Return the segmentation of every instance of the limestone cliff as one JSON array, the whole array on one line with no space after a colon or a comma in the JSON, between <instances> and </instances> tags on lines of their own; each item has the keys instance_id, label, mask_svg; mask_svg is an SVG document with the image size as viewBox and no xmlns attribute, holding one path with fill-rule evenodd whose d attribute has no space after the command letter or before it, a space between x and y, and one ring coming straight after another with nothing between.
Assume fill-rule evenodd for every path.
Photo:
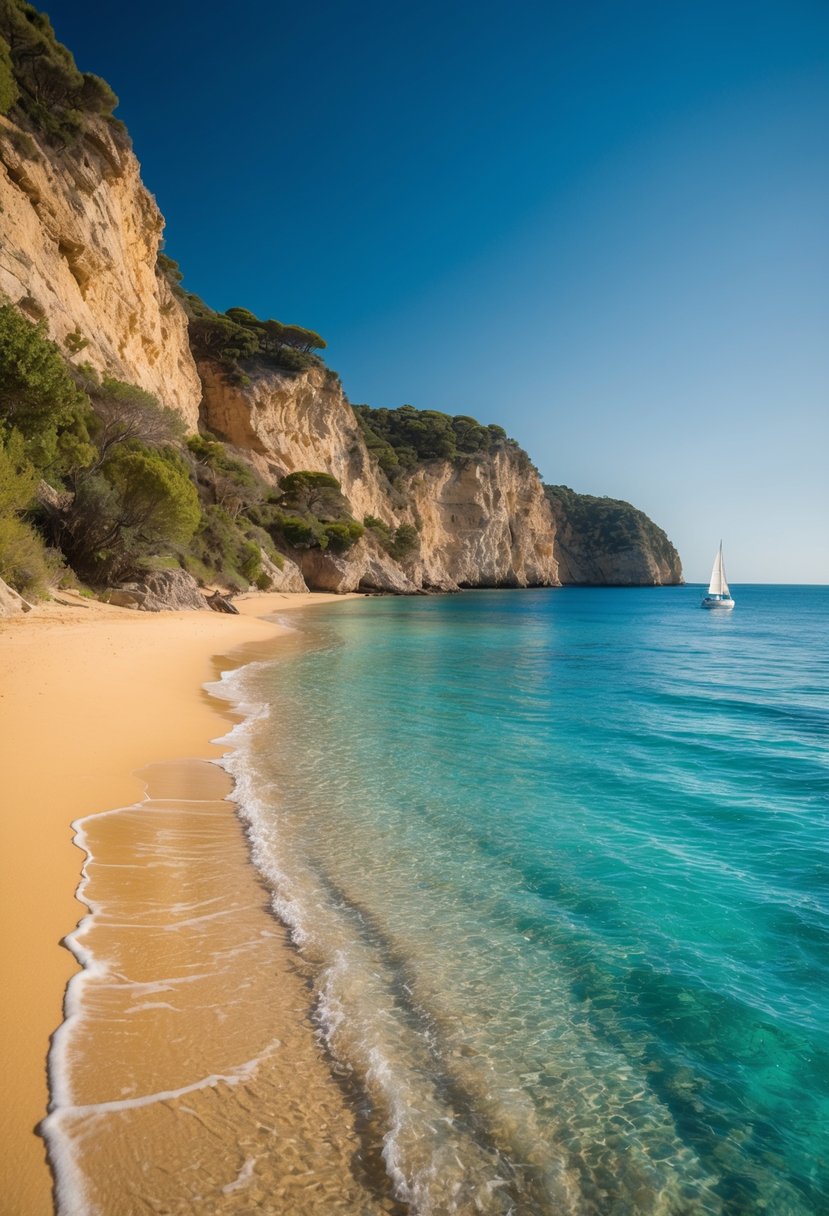
<instances>
[{"instance_id":1,"label":"limestone cliff","mask_svg":"<svg viewBox=\"0 0 829 1216\"><path fill-rule=\"evenodd\" d=\"M538 475L523 452L507 442L485 455L427 462L391 483L368 452L358 423L336 375L316 367L294 376L252 366L246 367L248 384L236 382L214 363L199 363L204 389L202 420L206 428L251 458L261 473L274 482L287 473L306 470L330 473L337 478L354 517L359 521L373 516L393 528L405 523L417 528L418 544L406 560L394 560L369 533L346 554L339 556L313 549L294 554L310 587L340 591L362 588L405 592L427 588L453 590L461 586L558 585L552 517Z\"/></svg>"},{"instance_id":2,"label":"limestone cliff","mask_svg":"<svg viewBox=\"0 0 829 1216\"><path fill-rule=\"evenodd\" d=\"M547 485L545 491L556 525L556 551L561 582L565 584L632 586L680 584L684 581L679 555L665 533L641 511L624 501L578 494L568 487Z\"/></svg>"},{"instance_id":3,"label":"limestone cliff","mask_svg":"<svg viewBox=\"0 0 829 1216\"><path fill-rule=\"evenodd\" d=\"M190 428L196 427L201 388L188 342L186 318L166 279L155 270L164 221L154 200L141 181L139 164L125 135L104 119L87 116L82 137L69 147L59 148L39 134L20 114L17 123L0 116L0 294L33 319L45 319L50 337L76 362L86 361L116 377L138 385L181 413Z\"/></svg>"},{"instance_id":4,"label":"limestone cliff","mask_svg":"<svg viewBox=\"0 0 829 1216\"><path fill-rule=\"evenodd\" d=\"M566 582L634 584L680 581L679 558L663 533L630 505L547 491L528 458L498 426L429 412L352 410L337 376L308 353L326 345L318 335L237 309L218 315L157 268L164 219L143 183L128 137L111 112L117 100L103 81L79 72L43 17L33 23L29 7L16 1L0 11L13 60L12 102L0 123L0 300L9 300L31 319L41 319L66 357L139 386L179 412L189 429L213 432L255 469L271 491L260 494L275 514L280 512L279 482L288 474L307 471L327 474L339 481L348 518L303 540L300 527L284 546L289 520L225 518L210 475L189 465L212 529L203 532L200 578L211 554L251 545L269 546L262 528L286 550L289 561L281 567L271 546L261 560L274 585L346 591L361 588L404 592L484 586L554 586ZM379 415L406 414L414 439L384 434ZM447 444L419 445L415 434L431 427L456 427ZM52 63L54 104L47 106L40 72L31 65ZM293 335L289 361L277 348Z\"/></svg>"}]
</instances>

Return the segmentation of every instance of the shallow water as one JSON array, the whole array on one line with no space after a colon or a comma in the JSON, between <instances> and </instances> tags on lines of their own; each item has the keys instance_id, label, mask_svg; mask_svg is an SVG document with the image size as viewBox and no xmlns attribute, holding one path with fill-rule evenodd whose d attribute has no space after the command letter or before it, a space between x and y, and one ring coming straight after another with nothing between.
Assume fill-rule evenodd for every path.
<instances>
[{"instance_id":1,"label":"shallow water","mask_svg":"<svg viewBox=\"0 0 829 1216\"><path fill-rule=\"evenodd\" d=\"M269 897L251 866L243 834L227 800L228 778L207 761L152 765L144 774L149 796L138 805L88 817L77 824L77 841L88 853L80 894L91 910L67 942L84 966L68 986L65 1021L54 1037L50 1058L51 1111L41 1126L55 1177L58 1216L138 1216L145 1213L238 1216L251 1212L298 1216L380 1216L397 1211L378 1151L372 1152L360 1130L356 1103L336 1079L308 1020L308 976L269 908Z\"/></svg>"},{"instance_id":2,"label":"shallow water","mask_svg":"<svg viewBox=\"0 0 829 1216\"><path fill-rule=\"evenodd\" d=\"M366 599L303 617L304 645L234 673L223 694L267 710L236 731L231 762L255 857L309 970L316 1023L333 1056L364 1093L365 1134L379 1144L398 1197L419 1213L624 1214L817 1216L829 1210L829 871L826 826L829 810L829 588L741 587L731 615L701 612L696 588L471 593L434 599Z\"/></svg>"}]
</instances>

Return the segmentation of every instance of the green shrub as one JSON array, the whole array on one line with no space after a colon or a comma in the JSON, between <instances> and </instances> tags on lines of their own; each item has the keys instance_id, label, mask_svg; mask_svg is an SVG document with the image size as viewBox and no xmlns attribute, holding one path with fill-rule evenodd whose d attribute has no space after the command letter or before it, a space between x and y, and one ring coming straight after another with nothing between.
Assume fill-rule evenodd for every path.
<instances>
[{"instance_id":1,"label":"green shrub","mask_svg":"<svg viewBox=\"0 0 829 1216\"><path fill-rule=\"evenodd\" d=\"M224 316L214 315L191 318L189 325L190 340L196 355L209 358L232 368L241 360L249 358L259 351L259 343L255 334Z\"/></svg>"},{"instance_id":2,"label":"green shrub","mask_svg":"<svg viewBox=\"0 0 829 1216\"><path fill-rule=\"evenodd\" d=\"M204 585L213 581L215 572L191 552L187 552L181 555L182 564L184 569L195 578L200 585Z\"/></svg>"},{"instance_id":3,"label":"green shrub","mask_svg":"<svg viewBox=\"0 0 829 1216\"><path fill-rule=\"evenodd\" d=\"M381 519L368 514L363 521L364 526L387 551L393 541L393 531L391 527Z\"/></svg>"},{"instance_id":4,"label":"green shrub","mask_svg":"<svg viewBox=\"0 0 829 1216\"><path fill-rule=\"evenodd\" d=\"M66 143L82 135L88 115L110 115L118 100L111 88L97 76L79 71L69 50L58 41L48 17L23 0L2 0L0 8L0 104L6 103L5 113L13 106L21 111L48 136Z\"/></svg>"},{"instance_id":5,"label":"green shrub","mask_svg":"<svg viewBox=\"0 0 829 1216\"><path fill-rule=\"evenodd\" d=\"M89 339L85 338L79 330L74 330L67 335L64 344L68 352L72 355L76 354L89 345Z\"/></svg>"},{"instance_id":6,"label":"green shrub","mask_svg":"<svg viewBox=\"0 0 829 1216\"><path fill-rule=\"evenodd\" d=\"M173 292L179 298L183 297L185 294L180 285L183 278L183 274L178 263L160 250L157 255L157 270L164 276Z\"/></svg>"},{"instance_id":7,"label":"green shrub","mask_svg":"<svg viewBox=\"0 0 829 1216\"><path fill-rule=\"evenodd\" d=\"M262 570L261 552L258 546L250 540L245 540L241 545L238 566L238 570L249 583L254 582Z\"/></svg>"},{"instance_id":8,"label":"green shrub","mask_svg":"<svg viewBox=\"0 0 829 1216\"><path fill-rule=\"evenodd\" d=\"M94 415L92 426L93 437L99 451L100 463L117 447L136 442L155 447L170 445L181 439L184 432L184 421L174 409L160 405L154 396L137 386L106 375L100 378L84 366L77 374L77 380L86 391L91 401Z\"/></svg>"},{"instance_id":9,"label":"green shrub","mask_svg":"<svg viewBox=\"0 0 829 1216\"><path fill-rule=\"evenodd\" d=\"M186 543L194 535L201 516L197 493L184 468L174 454L147 450L118 451L104 467L104 475L120 500L123 526L139 532L150 543Z\"/></svg>"},{"instance_id":10,"label":"green shrub","mask_svg":"<svg viewBox=\"0 0 829 1216\"><path fill-rule=\"evenodd\" d=\"M17 155L26 159L33 160L38 157L38 149L36 143L27 132L13 128L2 128L0 132L0 144L5 143L9 145Z\"/></svg>"},{"instance_id":11,"label":"green shrub","mask_svg":"<svg viewBox=\"0 0 829 1216\"><path fill-rule=\"evenodd\" d=\"M18 431L13 430L4 436L0 430L0 517L7 516L23 511L30 505L34 497L39 478L36 470L26 456L24 439Z\"/></svg>"},{"instance_id":12,"label":"green shrub","mask_svg":"<svg viewBox=\"0 0 829 1216\"><path fill-rule=\"evenodd\" d=\"M394 530L382 520L372 516L365 516L364 523L366 529L370 531L385 550L397 560L404 560L419 548L419 537L417 528L413 525L403 523Z\"/></svg>"},{"instance_id":13,"label":"green shrub","mask_svg":"<svg viewBox=\"0 0 829 1216\"><path fill-rule=\"evenodd\" d=\"M4 37L0 37L0 114L6 114L19 98L19 90L15 79L9 44Z\"/></svg>"},{"instance_id":14,"label":"green shrub","mask_svg":"<svg viewBox=\"0 0 829 1216\"><path fill-rule=\"evenodd\" d=\"M364 535L364 527L355 520L345 522L330 523L325 525L325 532L327 539L327 547L333 552L339 554L344 553Z\"/></svg>"},{"instance_id":15,"label":"green shrub","mask_svg":"<svg viewBox=\"0 0 829 1216\"><path fill-rule=\"evenodd\" d=\"M348 504L342 494L339 480L324 472L299 471L285 476L280 483L281 496L280 505L297 514L311 514L324 521L351 520Z\"/></svg>"},{"instance_id":16,"label":"green shrub","mask_svg":"<svg viewBox=\"0 0 829 1216\"><path fill-rule=\"evenodd\" d=\"M223 443L209 436L198 434L187 437L186 446L201 464L232 479L240 487L259 491L260 498L265 494L261 481L248 464L230 454Z\"/></svg>"},{"instance_id":17,"label":"green shrub","mask_svg":"<svg viewBox=\"0 0 829 1216\"><path fill-rule=\"evenodd\" d=\"M389 552L397 560L404 560L415 552L419 547L419 535L415 526L407 524L401 524L396 530Z\"/></svg>"},{"instance_id":18,"label":"green shrub","mask_svg":"<svg viewBox=\"0 0 829 1216\"><path fill-rule=\"evenodd\" d=\"M135 446L116 450L100 470L80 479L71 506L63 520L62 545L76 572L94 582L114 580L140 569L144 558L188 543L194 535L201 516L197 493L181 457L169 450L158 451Z\"/></svg>"},{"instance_id":19,"label":"green shrub","mask_svg":"<svg viewBox=\"0 0 829 1216\"><path fill-rule=\"evenodd\" d=\"M246 518L239 521L239 525L243 528L245 537L249 540L254 542L280 570L284 568L284 557L276 550L271 536L267 530L253 523Z\"/></svg>"},{"instance_id":20,"label":"green shrub","mask_svg":"<svg viewBox=\"0 0 829 1216\"><path fill-rule=\"evenodd\" d=\"M104 116L110 116L119 103L119 99L107 82L97 75L89 73L83 73L83 82L77 102L79 110Z\"/></svg>"},{"instance_id":21,"label":"green shrub","mask_svg":"<svg viewBox=\"0 0 829 1216\"><path fill-rule=\"evenodd\" d=\"M308 519L289 515L277 516L274 522L274 529L294 548L327 547L327 538L324 529L318 520L312 517Z\"/></svg>"},{"instance_id":22,"label":"green shrub","mask_svg":"<svg viewBox=\"0 0 829 1216\"><path fill-rule=\"evenodd\" d=\"M243 461L232 456L222 443L208 436L196 435L188 438L186 446L197 461L196 476L199 485L208 501L221 506L235 516L248 511L262 500L266 489L260 477Z\"/></svg>"},{"instance_id":23,"label":"green shrub","mask_svg":"<svg viewBox=\"0 0 829 1216\"><path fill-rule=\"evenodd\" d=\"M301 350L293 349L287 346L282 348L272 356L272 363L279 369L298 373L309 368L322 366L320 359L311 353Z\"/></svg>"},{"instance_id":24,"label":"green shrub","mask_svg":"<svg viewBox=\"0 0 829 1216\"><path fill-rule=\"evenodd\" d=\"M38 469L63 472L88 465L94 456L88 429L92 419L88 398L77 386L57 346L47 338L43 321L32 324L10 305L0 306L0 424L18 430L25 438L28 457Z\"/></svg>"},{"instance_id":25,"label":"green shrub","mask_svg":"<svg viewBox=\"0 0 829 1216\"><path fill-rule=\"evenodd\" d=\"M265 529L277 543L285 543L295 548L330 548L334 552L345 552L364 532L364 527L351 517L348 504L342 494L339 481L328 473L310 471L298 471L284 477L280 484L280 492L270 497L250 514L255 522Z\"/></svg>"},{"instance_id":26,"label":"green shrub","mask_svg":"<svg viewBox=\"0 0 829 1216\"><path fill-rule=\"evenodd\" d=\"M17 517L0 517L0 577L27 599L41 597L59 577L61 566L60 555L53 550L47 550L35 529Z\"/></svg>"},{"instance_id":27,"label":"green shrub","mask_svg":"<svg viewBox=\"0 0 829 1216\"><path fill-rule=\"evenodd\" d=\"M324 349L326 344L319 334L299 326L284 324L274 319L260 319L248 309L234 306L223 313L217 313L195 294L185 292L180 286L181 275L177 264L165 255L160 255L158 264L183 302L189 319L190 342L196 356L218 362L225 368L230 382L241 385L251 383L242 366L251 360L285 371L296 373L311 367L324 367L323 361L311 351Z\"/></svg>"},{"instance_id":28,"label":"green shrub","mask_svg":"<svg viewBox=\"0 0 829 1216\"><path fill-rule=\"evenodd\" d=\"M19 432L13 431L4 436L0 431L0 578L29 599L41 595L56 576L60 564L57 554L46 550L42 540L31 526L17 517L32 503L39 478L37 472L25 455L25 444Z\"/></svg>"},{"instance_id":29,"label":"green shrub","mask_svg":"<svg viewBox=\"0 0 829 1216\"><path fill-rule=\"evenodd\" d=\"M360 405L353 407L367 447L382 469L392 480L423 462L438 459L458 460L471 456L481 456L506 443L512 444L502 427L495 425L484 425L467 415L452 416L433 410L418 410L407 404L395 410L375 409Z\"/></svg>"},{"instance_id":30,"label":"green shrub","mask_svg":"<svg viewBox=\"0 0 829 1216\"><path fill-rule=\"evenodd\" d=\"M218 581L229 585L244 586L257 581L262 572L261 549L271 547L270 539L265 535L265 546L261 542L259 531L243 518L235 518L221 506L211 505L204 510L197 532L184 556L185 566L203 582ZM199 574L191 568L191 558L200 566Z\"/></svg>"}]
</instances>

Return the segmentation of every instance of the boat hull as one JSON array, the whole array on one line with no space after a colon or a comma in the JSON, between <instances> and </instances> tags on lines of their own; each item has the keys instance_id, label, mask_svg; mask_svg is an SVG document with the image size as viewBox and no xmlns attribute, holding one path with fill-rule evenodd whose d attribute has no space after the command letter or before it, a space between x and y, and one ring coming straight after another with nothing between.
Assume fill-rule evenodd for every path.
<instances>
[{"instance_id":1,"label":"boat hull","mask_svg":"<svg viewBox=\"0 0 829 1216\"><path fill-rule=\"evenodd\" d=\"M734 599L725 599L706 596L701 603L701 607L706 609L721 610L732 610L735 605Z\"/></svg>"}]
</instances>

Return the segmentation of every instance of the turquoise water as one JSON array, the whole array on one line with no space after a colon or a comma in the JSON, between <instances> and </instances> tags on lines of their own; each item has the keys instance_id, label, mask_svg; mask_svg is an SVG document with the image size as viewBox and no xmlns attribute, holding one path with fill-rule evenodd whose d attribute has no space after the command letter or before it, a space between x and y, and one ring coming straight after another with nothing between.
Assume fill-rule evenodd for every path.
<instances>
[{"instance_id":1,"label":"turquoise water","mask_svg":"<svg viewBox=\"0 0 829 1216\"><path fill-rule=\"evenodd\" d=\"M239 731L233 762L257 862L273 887L276 907L315 972L315 1016L338 1070L351 1072L362 1092L366 1135L379 1138L399 1198L419 1213L729 1214L818 1215L829 1205L829 588L755 587L736 588L734 613L700 612L697 588L475 592L453 597L355 600L304 616L300 640L275 662L254 664L230 678L235 696L270 708Z\"/></svg>"}]
</instances>

